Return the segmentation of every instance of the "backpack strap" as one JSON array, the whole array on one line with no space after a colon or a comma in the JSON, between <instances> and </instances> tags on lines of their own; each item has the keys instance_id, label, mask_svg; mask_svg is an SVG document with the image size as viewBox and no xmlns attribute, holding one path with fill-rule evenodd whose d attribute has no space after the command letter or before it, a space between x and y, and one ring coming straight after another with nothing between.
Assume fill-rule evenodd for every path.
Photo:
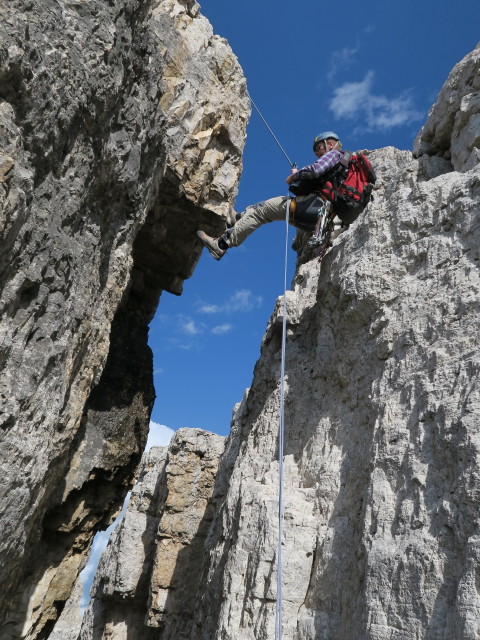
<instances>
[{"instance_id":1,"label":"backpack strap","mask_svg":"<svg viewBox=\"0 0 480 640\"><path fill-rule=\"evenodd\" d=\"M342 159L339 162L345 167L347 167L353 154L349 151L345 151L344 150Z\"/></svg>"}]
</instances>

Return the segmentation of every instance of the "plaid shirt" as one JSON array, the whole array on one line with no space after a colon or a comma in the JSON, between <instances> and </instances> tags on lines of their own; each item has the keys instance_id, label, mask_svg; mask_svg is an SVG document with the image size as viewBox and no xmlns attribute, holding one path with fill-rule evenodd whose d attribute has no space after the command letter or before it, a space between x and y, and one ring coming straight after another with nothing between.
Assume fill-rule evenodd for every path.
<instances>
[{"instance_id":1,"label":"plaid shirt","mask_svg":"<svg viewBox=\"0 0 480 640\"><path fill-rule=\"evenodd\" d=\"M318 178L327 171L335 166L343 157L343 152L336 150L330 150L312 164L302 168L295 174L295 180L312 179Z\"/></svg>"}]
</instances>

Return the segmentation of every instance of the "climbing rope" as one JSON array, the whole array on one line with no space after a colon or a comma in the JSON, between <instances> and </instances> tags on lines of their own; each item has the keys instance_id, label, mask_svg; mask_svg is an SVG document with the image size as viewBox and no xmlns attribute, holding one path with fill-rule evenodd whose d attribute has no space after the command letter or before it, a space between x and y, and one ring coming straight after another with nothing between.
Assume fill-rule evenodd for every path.
<instances>
[{"instance_id":1,"label":"climbing rope","mask_svg":"<svg viewBox=\"0 0 480 640\"><path fill-rule=\"evenodd\" d=\"M296 163L292 163L292 162L282 146L275 135L273 131L257 106L248 92L247 91L252 104L265 125L279 147L285 157L289 163L291 167L296 167Z\"/></svg>"},{"instance_id":2,"label":"climbing rope","mask_svg":"<svg viewBox=\"0 0 480 640\"><path fill-rule=\"evenodd\" d=\"M284 276L283 312L282 329L281 358L280 403L278 441L279 471L278 512L278 536L277 559L277 586L275 628L275 640L282 640L283 595L282 576L283 571L282 560L283 516L284 516L283 497L284 463L284 413L285 379L286 339L286 321L287 311L286 302L289 232L289 215L291 198L287 195L286 208L286 236L285 243ZM252 104L292 168L296 168L296 163L292 163L285 151L252 98L249 94Z\"/></svg>"},{"instance_id":3,"label":"climbing rope","mask_svg":"<svg viewBox=\"0 0 480 640\"><path fill-rule=\"evenodd\" d=\"M277 586L276 609L275 632L275 640L282 640L282 635L283 590L282 583L282 554L283 520L284 513L283 500L284 453L284 414L285 380L286 338L286 329L287 307L286 303L287 281L288 254L289 234L289 220L290 198L287 198L286 205L286 233L285 248L284 271L284 284L283 307L281 354L280 406L279 419L278 447L279 465L279 481L278 504L278 537L277 560Z\"/></svg>"}]
</instances>

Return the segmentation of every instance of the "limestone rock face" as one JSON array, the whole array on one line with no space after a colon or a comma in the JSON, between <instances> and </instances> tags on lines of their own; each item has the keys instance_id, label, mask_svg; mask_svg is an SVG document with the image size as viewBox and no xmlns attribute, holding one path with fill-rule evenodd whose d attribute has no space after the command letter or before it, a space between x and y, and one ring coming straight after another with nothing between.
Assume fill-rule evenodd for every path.
<instances>
[{"instance_id":1,"label":"limestone rock face","mask_svg":"<svg viewBox=\"0 0 480 640\"><path fill-rule=\"evenodd\" d=\"M151 352L147 345L148 327L162 289L180 294L183 280L191 275L202 249L194 232L200 227L220 231L238 180L249 108L243 73L226 42L215 35L193 0L86 0L78 3L68 0L11 0L0 3L0 417L2 486L0 500L0 634L1 638L45 638L68 596L95 531L112 521L132 480L145 444L153 395Z\"/></svg>"},{"instance_id":2,"label":"limestone rock face","mask_svg":"<svg viewBox=\"0 0 480 640\"><path fill-rule=\"evenodd\" d=\"M287 294L287 328L283 556L283 639L288 640L472 640L480 637L480 437L477 418L480 410L478 341L480 294L480 164L468 168L452 148L463 131L451 119L446 148L458 170L443 158L388 148L367 152L380 175L375 200L349 230L340 236L322 262L300 259L291 290ZM220 461L212 499L214 515L206 540L203 529L199 541L203 550L200 584L178 571L182 583L170 581L170 586L190 601L193 621L172 636L166 627L152 637L164 640L266 640L274 637L277 560L278 441L282 304L280 298L266 330L252 385L236 409L229 438ZM175 545L160 533L146 619L154 623L169 575L176 575L161 547ZM477 50L454 69L446 86L463 86L461 78L479 78ZM177 486L178 498L169 492L169 505L177 504L187 519L190 502ZM446 118L441 105L450 101L444 92L430 115L438 121ZM132 638L122 630L84 638ZM475 116L475 106L463 116L469 123ZM123 557L116 555L113 567L121 565ZM435 131L429 120L422 131Z\"/></svg>"},{"instance_id":3,"label":"limestone rock face","mask_svg":"<svg viewBox=\"0 0 480 640\"><path fill-rule=\"evenodd\" d=\"M81 603L83 590L83 586L82 579L79 577L73 587L71 594L64 607L53 629L48 636L48 640L78 640L83 618L83 611L81 607Z\"/></svg>"},{"instance_id":4,"label":"limestone rock face","mask_svg":"<svg viewBox=\"0 0 480 640\"><path fill-rule=\"evenodd\" d=\"M190 636L195 608L195 601L203 566L203 548L213 515L211 500L220 456L224 449L224 437L194 429L181 429L175 435L167 453L165 448L155 447L146 454L142 462L139 479L133 490L124 520L115 531L101 560L93 589L93 600L86 612L80 636L81 640L101 640L114 637L125 640L140 640L157 638L161 628L163 638L178 639Z\"/></svg>"},{"instance_id":5,"label":"limestone rock face","mask_svg":"<svg viewBox=\"0 0 480 640\"><path fill-rule=\"evenodd\" d=\"M85 612L81 637L94 638L102 638L104 633L108 638L115 626L117 637L126 637L126 629L142 629L149 634L144 624L149 596L149 578L151 570L152 560L155 554L155 542L159 519L159 504L165 495L165 470L167 454L166 448L154 447L143 456L137 483L133 489L124 518L114 531L100 561L92 591L95 598Z\"/></svg>"},{"instance_id":6,"label":"limestone rock face","mask_svg":"<svg viewBox=\"0 0 480 640\"><path fill-rule=\"evenodd\" d=\"M428 121L418 134L414 146L415 155L426 154L443 158L450 161L456 171L467 171L475 166L480 160L480 77L478 71L480 64L480 42L475 49L460 62L455 67L441 91L436 102L430 111Z\"/></svg>"},{"instance_id":7,"label":"limestone rock face","mask_svg":"<svg viewBox=\"0 0 480 640\"><path fill-rule=\"evenodd\" d=\"M452 172L426 182L416 182L419 163L389 149L370 153L372 162L380 167L388 159L390 175L383 175L376 201L350 231L340 237L321 265L312 260L300 267L287 300L288 317L285 466L284 583L284 638L299 640L417 638L473 639L479 636L480 600L476 584L480 534L478 517L480 468L478 353L480 275L479 228L480 167L463 174ZM278 421L281 305L269 324L252 388L235 418L234 433L240 443L227 494L212 532L210 561L198 615L197 638L270 638L274 627L277 462L275 428ZM233 526L234 534L227 537L225 523L242 513Z\"/></svg>"}]
</instances>

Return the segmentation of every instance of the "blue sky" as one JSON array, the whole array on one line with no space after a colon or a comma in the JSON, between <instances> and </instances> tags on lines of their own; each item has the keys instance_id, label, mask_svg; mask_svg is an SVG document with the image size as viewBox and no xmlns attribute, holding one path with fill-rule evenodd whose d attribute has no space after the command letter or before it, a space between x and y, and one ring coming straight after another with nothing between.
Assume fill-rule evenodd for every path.
<instances>
[{"instance_id":1,"label":"blue sky","mask_svg":"<svg viewBox=\"0 0 480 640\"><path fill-rule=\"evenodd\" d=\"M480 2L467 0L452 3L444 1L359 2L324 3L307 0L298 4L269 0L243 0L234 4L225 0L204 0L201 11L211 22L215 32L228 40L244 69L249 91L292 160L302 166L314 160L311 150L312 140L321 130L332 129L339 134L346 149L371 149L391 145L408 150L452 67L474 48L480 38ZM276 298L283 293L284 224L272 223L255 232L241 248L231 250L218 264L205 251L192 278L185 283L181 298L164 293L150 329L150 344L154 352L157 399L151 419L174 430L184 426L203 428L225 435L229 429L232 408L251 383L254 365L258 358L261 339ZM242 178L235 207L240 211L248 204L286 193L285 180L290 167L254 111L249 125ZM290 252L289 282L296 256Z\"/></svg>"}]
</instances>

